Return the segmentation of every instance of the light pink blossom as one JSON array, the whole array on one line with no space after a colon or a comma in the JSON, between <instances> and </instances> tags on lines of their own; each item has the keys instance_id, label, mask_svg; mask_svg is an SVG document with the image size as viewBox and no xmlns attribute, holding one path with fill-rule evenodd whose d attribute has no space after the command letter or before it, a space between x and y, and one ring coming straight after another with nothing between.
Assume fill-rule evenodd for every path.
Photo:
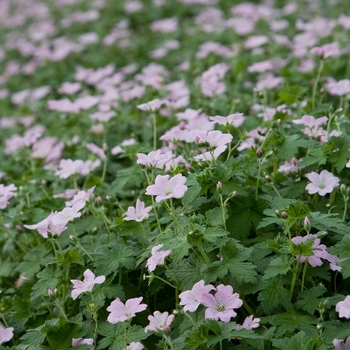
<instances>
[{"instance_id":1,"label":"light pink blossom","mask_svg":"<svg viewBox=\"0 0 350 350\"><path fill-rule=\"evenodd\" d=\"M323 244L321 244L321 240L314 234L310 234L304 237L300 236L292 237L292 242L297 245L298 244L305 243L310 241L314 241L311 248L313 255L309 256L300 255L296 255L296 257L301 263L308 262L312 267L321 266L324 262L320 259L326 259L330 264L330 268L333 270L340 270L340 266L336 266L339 261L337 257L327 252L326 249L327 247Z\"/></svg>"},{"instance_id":2,"label":"light pink blossom","mask_svg":"<svg viewBox=\"0 0 350 350\"><path fill-rule=\"evenodd\" d=\"M96 144L92 143L88 143L87 145L86 143L86 148L93 153L97 155L100 159L105 160L106 158L106 156L103 149L97 146Z\"/></svg>"},{"instance_id":3,"label":"light pink blossom","mask_svg":"<svg viewBox=\"0 0 350 350\"><path fill-rule=\"evenodd\" d=\"M169 332L170 330L171 323L172 323L175 317L174 315L169 315L169 313L167 312L162 313L158 311L155 311L153 315L148 316L148 320L150 321L149 325L145 328L145 332L153 331L154 332Z\"/></svg>"},{"instance_id":4,"label":"light pink blossom","mask_svg":"<svg viewBox=\"0 0 350 350\"><path fill-rule=\"evenodd\" d=\"M13 338L13 332L14 328L12 327L4 328L0 323L0 344L7 342Z\"/></svg>"},{"instance_id":5,"label":"light pink blossom","mask_svg":"<svg viewBox=\"0 0 350 350\"><path fill-rule=\"evenodd\" d=\"M202 297L204 294L208 294L211 290L215 290L215 287L209 284L210 285L205 285L205 284L204 280L201 280L194 285L193 285L192 289L187 291L182 292L179 296L180 300L180 305L185 306L183 307L184 311L188 311L192 312L196 311L198 307L202 302Z\"/></svg>"},{"instance_id":6,"label":"light pink blossom","mask_svg":"<svg viewBox=\"0 0 350 350\"><path fill-rule=\"evenodd\" d=\"M336 310L339 314L339 317L344 317L349 319L350 317L350 295L349 295L344 299L346 300L337 303L336 306Z\"/></svg>"},{"instance_id":7,"label":"light pink blossom","mask_svg":"<svg viewBox=\"0 0 350 350\"><path fill-rule=\"evenodd\" d=\"M180 174L178 174L171 178L169 175L158 175L155 180L155 185L149 185L146 189L146 195L155 195L157 202L168 199L173 198L182 198L187 190L189 188L185 185L187 178Z\"/></svg>"},{"instance_id":8,"label":"light pink blossom","mask_svg":"<svg viewBox=\"0 0 350 350\"><path fill-rule=\"evenodd\" d=\"M250 330L254 328L258 328L260 325L260 318L252 318L255 316L251 315L247 317L246 317L242 325L239 325L235 327L235 330L243 329L247 329Z\"/></svg>"},{"instance_id":9,"label":"light pink blossom","mask_svg":"<svg viewBox=\"0 0 350 350\"><path fill-rule=\"evenodd\" d=\"M163 265L164 263L165 258L171 254L173 252L170 250L163 251L159 251L163 246L163 244L160 244L152 248L151 252L152 256L147 260L146 266L150 272L154 271L158 265Z\"/></svg>"},{"instance_id":10,"label":"light pink blossom","mask_svg":"<svg viewBox=\"0 0 350 350\"><path fill-rule=\"evenodd\" d=\"M72 297L74 301L79 295L85 292L91 292L95 284L101 284L105 281L106 277L102 275L97 277L96 278L94 274L91 270L87 269L84 273L84 279L83 281L77 280L70 280L73 284L73 289L71 293L71 297Z\"/></svg>"},{"instance_id":11,"label":"light pink blossom","mask_svg":"<svg viewBox=\"0 0 350 350\"><path fill-rule=\"evenodd\" d=\"M14 196L14 192L17 190L17 187L13 184L6 186L5 186L2 184L0 184L0 209L4 209L6 208L8 204L10 199Z\"/></svg>"},{"instance_id":12,"label":"light pink blossom","mask_svg":"<svg viewBox=\"0 0 350 350\"><path fill-rule=\"evenodd\" d=\"M93 350L94 348L93 343L93 339L91 338L85 338L87 339L79 338L73 338L72 341L72 347L77 347L77 346L86 344L87 345L93 345L90 348L90 350Z\"/></svg>"},{"instance_id":13,"label":"light pink blossom","mask_svg":"<svg viewBox=\"0 0 350 350\"><path fill-rule=\"evenodd\" d=\"M143 311L147 308L147 304L140 304L143 298L142 296L138 298L132 298L127 300L125 304L118 298L113 301L107 309L110 313L107 319L107 321L114 324L116 323L123 322L132 318L138 313Z\"/></svg>"},{"instance_id":14,"label":"light pink blossom","mask_svg":"<svg viewBox=\"0 0 350 350\"><path fill-rule=\"evenodd\" d=\"M350 338L349 336L346 340L346 341L338 339L334 339L332 343L333 343L334 347L334 350L349 350L350 348Z\"/></svg>"},{"instance_id":15,"label":"light pink blossom","mask_svg":"<svg viewBox=\"0 0 350 350\"><path fill-rule=\"evenodd\" d=\"M324 196L328 193L332 192L334 188L338 187L340 179L328 171L326 170L322 170L320 174L315 173L317 172L312 172L305 175L311 182L306 186L306 190L307 190L309 194L313 194L317 193L322 196Z\"/></svg>"},{"instance_id":16,"label":"light pink blossom","mask_svg":"<svg viewBox=\"0 0 350 350\"><path fill-rule=\"evenodd\" d=\"M221 284L215 289L217 290L215 295L209 294L210 293L202 295L202 304L208 308L205 311L205 318L220 320L224 322L229 322L231 318L236 316L237 314L233 309L241 307L243 303L239 296L238 292L233 294L233 290L232 286L228 285L226 286Z\"/></svg>"},{"instance_id":17,"label":"light pink blossom","mask_svg":"<svg viewBox=\"0 0 350 350\"><path fill-rule=\"evenodd\" d=\"M133 342L131 343L125 348L122 350L142 350L144 348L142 344L139 342Z\"/></svg>"},{"instance_id":18,"label":"light pink blossom","mask_svg":"<svg viewBox=\"0 0 350 350\"><path fill-rule=\"evenodd\" d=\"M152 206L146 207L145 208L145 203L137 199L136 203L136 207L131 207L133 206L128 207L128 208L127 212L123 214L125 222L126 221L134 221L141 222L146 219L148 218L148 213L152 210Z\"/></svg>"}]
</instances>

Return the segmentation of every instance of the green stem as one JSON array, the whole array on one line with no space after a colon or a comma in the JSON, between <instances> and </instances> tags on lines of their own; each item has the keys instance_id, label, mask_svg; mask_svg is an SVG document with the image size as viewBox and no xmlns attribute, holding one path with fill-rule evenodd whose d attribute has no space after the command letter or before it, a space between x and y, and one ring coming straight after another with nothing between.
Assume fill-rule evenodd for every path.
<instances>
[{"instance_id":1,"label":"green stem","mask_svg":"<svg viewBox=\"0 0 350 350\"><path fill-rule=\"evenodd\" d=\"M153 113L152 117L153 121L153 146L154 152L157 148L157 130L156 117L156 113Z\"/></svg>"},{"instance_id":2,"label":"green stem","mask_svg":"<svg viewBox=\"0 0 350 350\"><path fill-rule=\"evenodd\" d=\"M211 261L210 260L204 251L201 246L197 245L198 249L200 252L204 260L207 264L211 264Z\"/></svg>"},{"instance_id":3,"label":"green stem","mask_svg":"<svg viewBox=\"0 0 350 350\"><path fill-rule=\"evenodd\" d=\"M342 220L345 221L346 215L347 214L348 200L345 200L344 198L344 209L343 213Z\"/></svg>"},{"instance_id":4,"label":"green stem","mask_svg":"<svg viewBox=\"0 0 350 350\"><path fill-rule=\"evenodd\" d=\"M299 269L300 263L298 259L293 272L293 277L291 286L290 291L290 295L293 296L295 286L297 279L299 275Z\"/></svg>"},{"instance_id":5,"label":"green stem","mask_svg":"<svg viewBox=\"0 0 350 350\"><path fill-rule=\"evenodd\" d=\"M175 350L175 348L174 347L170 336L163 334L163 337L167 344L170 348L171 350Z\"/></svg>"},{"instance_id":6,"label":"green stem","mask_svg":"<svg viewBox=\"0 0 350 350\"><path fill-rule=\"evenodd\" d=\"M317 87L319 83L320 78L323 70L324 65L324 61L322 57L320 60L320 63L318 69L316 78L313 86L312 97L312 109L316 108L315 107L315 102Z\"/></svg>"},{"instance_id":7,"label":"green stem","mask_svg":"<svg viewBox=\"0 0 350 350\"><path fill-rule=\"evenodd\" d=\"M163 282L164 283L172 287L172 288L177 289L177 287L172 284L171 283L156 275L152 274L152 277L151 275L147 275L143 277L145 278L152 279L156 278Z\"/></svg>"},{"instance_id":8,"label":"green stem","mask_svg":"<svg viewBox=\"0 0 350 350\"><path fill-rule=\"evenodd\" d=\"M107 156L104 161L103 169L101 178L101 182L103 183L105 179L107 168Z\"/></svg>"},{"instance_id":9,"label":"green stem","mask_svg":"<svg viewBox=\"0 0 350 350\"><path fill-rule=\"evenodd\" d=\"M226 222L225 209L224 211L225 207L225 204L222 198L222 196L223 195L219 194L220 198L220 204L222 212L222 218L225 232L226 230Z\"/></svg>"},{"instance_id":10,"label":"green stem","mask_svg":"<svg viewBox=\"0 0 350 350\"><path fill-rule=\"evenodd\" d=\"M308 259L306 259L303 270L302 277L302 281L301 290L302 292L304 288L304 284L307 270L308 264Z\"/></svg>"}]
</instances>

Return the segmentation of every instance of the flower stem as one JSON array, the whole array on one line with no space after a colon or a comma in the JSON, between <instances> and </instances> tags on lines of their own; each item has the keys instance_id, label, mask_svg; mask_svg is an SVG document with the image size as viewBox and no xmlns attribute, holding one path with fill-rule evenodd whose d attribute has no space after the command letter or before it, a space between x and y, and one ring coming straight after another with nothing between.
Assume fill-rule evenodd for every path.
<instances>
[{"instance_id":1,"label":"flower stem","mask_svg":"<svg viewBox=\"0 0 350 350\"><path fill-rule=\"evenodd\" d=\"M312 97L312 109L316 108L315 107L315 102L317 86L318 86L321 75L323 71L324 63L323 57L322 59L321 57L320 62L318 69L316 78L313 86Z\"/></svg>"}]
</instances>

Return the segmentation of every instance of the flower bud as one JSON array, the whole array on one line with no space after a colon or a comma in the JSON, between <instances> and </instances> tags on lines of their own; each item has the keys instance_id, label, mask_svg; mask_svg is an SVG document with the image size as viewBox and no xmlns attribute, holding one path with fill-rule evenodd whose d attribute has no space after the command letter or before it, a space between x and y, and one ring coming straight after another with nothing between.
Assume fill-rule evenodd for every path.
<instances>
[{"instance_id":1,"label":"flower bud","mask_svg":"<svg viewBox=\"0 0 350 350\"><path fill-rule=\"evenodd\" d=\"M261 148L260 147L256 149L256 154L258 158L261 158L263 154L263 152Z\"/></svg>"},{"instance_id":2,"label":"flower bud","mask_svg":"<svg viewBox=\"0 0 350 350\"><path fill-rule=\"evenodd\" d=\"M306 216L304 219L304 228L307 233L309 233L311 229L311 224L309 218Z\"/></svg>"}]
</instances>

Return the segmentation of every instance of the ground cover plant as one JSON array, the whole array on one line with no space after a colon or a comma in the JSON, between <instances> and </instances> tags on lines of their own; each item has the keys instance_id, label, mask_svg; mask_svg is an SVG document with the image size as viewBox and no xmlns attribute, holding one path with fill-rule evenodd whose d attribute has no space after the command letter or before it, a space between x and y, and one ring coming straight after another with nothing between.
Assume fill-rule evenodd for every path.
<instances>
[{"instance_id":1,"label":"ground cover plant","mask_svg":"<svg viewBox=\"0 0 350 350\"><path fill-rule=\"evenodd\" d=\"M2 0L0 4L0 217L0 349L29 350L172 349L305 350L350 349L350 239L348 203L350 194L350 146L349 125L350 67L349 50L350 18L345 0L241 1L217 0Z\"/></svg>"}]
</instances>

